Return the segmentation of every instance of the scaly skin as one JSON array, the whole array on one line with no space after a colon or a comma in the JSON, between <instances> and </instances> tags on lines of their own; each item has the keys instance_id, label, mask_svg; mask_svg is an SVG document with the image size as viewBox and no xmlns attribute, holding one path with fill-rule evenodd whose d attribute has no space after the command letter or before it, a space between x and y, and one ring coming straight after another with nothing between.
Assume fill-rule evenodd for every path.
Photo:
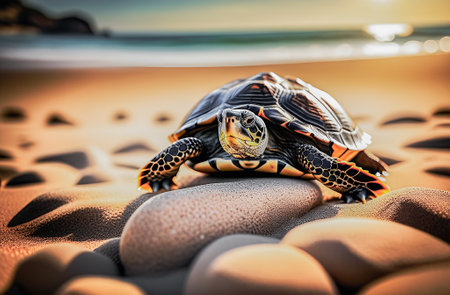
<instances>
[{"instance_id":1,"label":"scaly skin","mask_svg":"<svg viewBox=\"0 0 450 295\"><path fill-rule=\"evenodd\" d=\"M203 144L200 139L192 137L184 138L177 141L165 149L157 155L141 169L138 178L139 187L149 191L157 192L161 186L167 190L170 190L170 188L173 183L172 179L177 173L181 165L188 160L200 156L203 150Z\"/></svg>"},{"instance_id":2,"label":"scaly skin","mask_svg":"<svg viewBox=\"0 0 450 295\"><path fill-rule=\"evenodd\" d=\"M353 199L358 199L365 203L367 198L377 197L389 191L386 185L374 175L350 162L343 161L339 159L331 157L311 145L305 144L299 147L298 152L298 160L301 165L318 180L326 186L335 191L342 193L344 201L349 202Z\"/></svg>"}]
</instances>

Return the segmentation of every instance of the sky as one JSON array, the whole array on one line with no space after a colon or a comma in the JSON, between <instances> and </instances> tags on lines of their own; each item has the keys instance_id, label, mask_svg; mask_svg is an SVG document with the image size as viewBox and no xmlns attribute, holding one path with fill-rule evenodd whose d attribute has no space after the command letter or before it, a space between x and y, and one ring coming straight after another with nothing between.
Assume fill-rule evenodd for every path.
<instances>
[{"instance_id":1,"label":"sky","mask_svg":"<svg viewBox=\"0 0 450 295\"><path fill-rule=\"evenodd\" d=\"M369 24L382 23L405 23L415 26L428 26L450 24L450 0L444 0L227 0L223 1L215 0L129 0L125 1L111 0L80 0L74 1L62 0L23 0L23 2L42 9L55 16L76 12L88 15L93 19L97 29L102 30L106 29L120 33L159 32L216 32L298 30L337 29L359 29Z\"/></svg>"}]
</instances>

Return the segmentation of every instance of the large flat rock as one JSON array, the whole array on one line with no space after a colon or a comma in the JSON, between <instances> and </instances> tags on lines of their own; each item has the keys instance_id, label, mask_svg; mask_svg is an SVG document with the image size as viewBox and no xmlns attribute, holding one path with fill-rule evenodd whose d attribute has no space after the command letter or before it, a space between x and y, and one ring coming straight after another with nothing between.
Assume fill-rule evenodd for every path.
<instances>
[{"instance_id":1,"label":"large flat rock","mask_svg":"<svg viewBox=\"0 0 450 295\"><path fill-rule=\"evenodd\" d=\"M319 188L313 182L295 179L279 178L252 178L228 183L215 183L163 193L154 197L142 205L131 217L125 227L121 238L120 249L120 255L127 274L138 274L162 271L186 265L195 254L210 242L222 236L237 233L244 233L268 235L289 219L300 216L308 211L322 201L322 196Z\"/></svg>"}]
</instances>

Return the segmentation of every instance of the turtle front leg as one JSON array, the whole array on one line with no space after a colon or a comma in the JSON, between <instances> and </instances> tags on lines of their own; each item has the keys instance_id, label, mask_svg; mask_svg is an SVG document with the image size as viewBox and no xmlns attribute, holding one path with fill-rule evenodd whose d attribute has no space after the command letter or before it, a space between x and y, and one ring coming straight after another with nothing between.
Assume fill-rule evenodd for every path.
<instances>
[{"instance_id":1,"label":"turtle front leg","mask_svg":"<svg viewBox=\"0 0 450 295\"><path fill-rule=\"evenodd\" d=\"M350 162L343 161L339 159L331 157L321 151L317 148L308 144L304 144L299 147L298 152L298 160L305 170L310 173L318 180L325 185L333 190L341 193L344 201L348 203L354 199L366 203L366 198L375 198L389 191L386 185L376 176Z\"/></svg>"},{"instance_id":2,"label":"turtle front leg","mask_svg":"<svg viewBox=\"0 0 450 295\"><path fill-rule=\"evenodd\" d=\"M199 156L203 150L203 144L200 139L193 137L189 137L178 140L155 156L154 158L141 169L138 178L138 187L146 190L156 192L162 187L167 190L170 190L170 188L173 183L173 178L177 173L181 165L188 160Z\"/></svg>"}]
</instances>

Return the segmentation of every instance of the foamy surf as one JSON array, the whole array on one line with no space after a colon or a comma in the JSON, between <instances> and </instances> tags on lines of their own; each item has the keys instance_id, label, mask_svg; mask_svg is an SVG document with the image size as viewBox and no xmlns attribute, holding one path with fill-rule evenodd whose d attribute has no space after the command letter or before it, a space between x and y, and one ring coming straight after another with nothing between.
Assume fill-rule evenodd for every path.
<instances>
[{"instance_id":1,"label":"foamy surf","mask_svg":"<svg viewBox=\"0 0 450 295\"><path fill-rule=\"evenodd\" d=\"M431 54L448 51L448 37L436 34L427 36L421 35L403 38L390 42L379 42L360 34L346 36L325 34L317 33L319 37L298 33L294 35L286 33L263 35L257 38L250 33L247 40L244 34L237 35L175 36L134 36L116 37L90 36L86 37L76 36L52 36L38 35L0 36L0 68L12 69L53 68L136 67L205 67L228 66L245 66L271 64L284 64L296 62L323 61ZM431 52L426 45L432 41L438 46Z\"/></svg>"}]
</instances>

